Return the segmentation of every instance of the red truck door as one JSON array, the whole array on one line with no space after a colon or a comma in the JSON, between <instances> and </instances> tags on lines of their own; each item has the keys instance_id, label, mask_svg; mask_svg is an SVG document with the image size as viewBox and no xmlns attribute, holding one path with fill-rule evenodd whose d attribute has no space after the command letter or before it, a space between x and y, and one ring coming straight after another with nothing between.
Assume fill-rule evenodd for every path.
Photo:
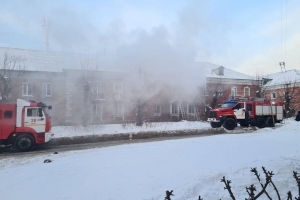
<instances>
[{"instance_id":1,"label":"red truck door","mask_svg":"<svg viewBox=\"0 0 300 200\"><path fill-rule=\"evenodd\" d=\"M0 108L0 139L7 139L10 134L15 130L16 121L15 110L15 106L11 105L7 105L4 107Z\"/></svg>"},{"instance_id":2,"label":"red truck door","mask_svg":"<svg viewBox=\"0 0 300 200\"><path fill-rule=\"evenodd\" d=\"M33 129L38 133L42 133L45 132L46 122L46 117L41 109L40 111L38 110L42 108L34 107L28 107L25 109L24 126L29 127ZM41 116L38 115L42 114L41 115Z\"/></svg>"}]
</instances>

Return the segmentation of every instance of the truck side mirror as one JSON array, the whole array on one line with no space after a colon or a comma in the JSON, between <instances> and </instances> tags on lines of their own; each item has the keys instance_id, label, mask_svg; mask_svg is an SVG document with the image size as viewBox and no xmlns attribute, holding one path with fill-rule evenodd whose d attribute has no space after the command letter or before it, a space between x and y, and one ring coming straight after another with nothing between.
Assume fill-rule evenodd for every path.
<instances>
[{"instance_id":1,"label":"truck side mirror","mask_svg":"<svg viewBox=\"0 0 300 200\"><path fill-rule=\"evenodd\" d=\"M52 106L48 106L48 109L51 110L52 108Z\"/></svg>"}]
</instances>

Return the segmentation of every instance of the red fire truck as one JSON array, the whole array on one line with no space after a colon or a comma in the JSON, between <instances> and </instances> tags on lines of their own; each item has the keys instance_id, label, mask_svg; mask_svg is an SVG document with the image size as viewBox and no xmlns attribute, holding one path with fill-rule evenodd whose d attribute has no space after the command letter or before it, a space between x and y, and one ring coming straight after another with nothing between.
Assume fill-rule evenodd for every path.
<instances>
[{"instance_id":1,"label":"red fire truck","mask_svg":"<svg viewBox=\"0 0 300 200\"><path fill-rule=\"evenodd\" d=\"M273 127L275 123L280 123L283 119L283 102L278 102L276 103L271 101L264 98L239 98L235 99L230 99L226 101L217 108L210 111L208 120L207 120L210 124L212 128L217 128L222 126L228 130L233 130L239 124L244 127L252 126L256 126L260 128L269 127Z\"/></svg>"},{"instance_id":2,"label":"red fire truck","mask_svg":"<svg viewBox=\"0 0 300 200\"><path fill-rule=\"evenodd\" d=\"M16 104L0 104L0 149L11 147L19 151L29 151L33 149L36 144L41 144L49 141L53 135L50 131L51 129L51 121L49 112L52 108L52 106L48 106L42 102L38 103L31 101L26 101L18 99Z\"/></svg>"}]
</instances>

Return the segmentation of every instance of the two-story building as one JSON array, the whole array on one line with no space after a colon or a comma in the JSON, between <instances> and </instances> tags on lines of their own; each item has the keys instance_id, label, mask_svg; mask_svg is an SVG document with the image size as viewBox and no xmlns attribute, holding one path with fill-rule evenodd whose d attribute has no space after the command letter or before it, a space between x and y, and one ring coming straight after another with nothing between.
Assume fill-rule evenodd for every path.
<instances>
[{"instance_id":1,"label":"two-story building","mask_svg":"<svg viewBox=\"0 0 300 200\"><path fill-rule=\"evenodd\" d=\"M213 96L216 92L220 95L216 103L220 103L228 98L240 96L255 96L258 84L254 77L220 66L204 62L197 63L188 69L193 71L179 81L180 73L176 79L171 78L171 82L165 75L157 77L153 79L141 80L138 74L126 71L114 71L100 70L94 61L89 59L90 62L83 62L86 57L81 55L78 56L70 54L55 52L36 51L15 49L9 49L9 53L27 58L27 68L18 82L20 83L16 89L12 93L10 100L15 102L17 98L28 100L41 101L53 106L52 114L53 118L53 125L86 124L117 123L132 122L136 121L137 114L137 110L142 108L143 120L153 121L199 120L204 118L204 108L208 103L210 106Z\"/></svg>"}]
</instances>

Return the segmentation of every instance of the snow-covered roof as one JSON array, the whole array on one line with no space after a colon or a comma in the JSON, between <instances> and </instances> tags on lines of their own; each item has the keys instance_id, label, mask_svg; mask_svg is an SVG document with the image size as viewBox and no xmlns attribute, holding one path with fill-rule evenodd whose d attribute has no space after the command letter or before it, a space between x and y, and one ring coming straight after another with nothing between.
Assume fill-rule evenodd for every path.
<instances>
[{"instance_id":1,"label":"snow-covered roof","mask_svg":"<svg viewBox=\"0 0 300 200\"><path fill-rule=\"evenodd\" d=\"M52 71L57 72L61 71L66 68L73 69L80 69L84 67L86 61L90 65L92 64L90 63L95 61L95 55L88 55L76 53L58 52L54 51L34 50L14 48L4 47L0 47L0 61L4 60L5 53L9 56L15 56L23 60L28 70L39 71Z\"/></svg>"},{"instance_id":2,"label":"snow-covered roof","mask_svg":"<svg viewBox=\"0 0 300 200\"><path fill-rule=\"evenodd\" d=\"M2 62L5 54L12 56L16 56L22 59L24 59L27 69L31 71L41 71L60 72L64 69L90 69L95 70L95 66L98 66L99 59L97 55L95 54L92 55L88 54L73 53L53 51L35 50L24 49L4 47L0 47L0 62ZM198 78L203 75L207 77L217 78L240 79L253 79L253 77L224 67L224 75L218 75L218 68L221 66L206 62L196 62L196 68L192 68L195 73L192 73Z\"/></svg>"},{"instance_id":3,"label":"snow-covered roof","mask_svg":"<svg viewBox=\"0 0 300 200\"><path fill-rule=\"evenodd\" d=\"M249 79L253 80L254 78L255 77L245 74L241 73L225 67L223 67L224 73L224 75L218 75L218 70L221 66L207 62L198 62L197 65L199 67L203 70L206 76L207 77L216 78L220 78L237 79Z\"/></svg>"},{"instance_id":4,"label":"snow-covered roof","mask_svg":"<svg viewBox=\"0 0 300 200\"><path fill-rule=\"evenodd\" d=\"M281 85L300 82L300 71L298 70L292 69L294 70L289 70L285 72L279 72L267 75L266 78L271 79L273 79L267 83L266 86L272 86Z\"/></svg>"}]
</instances>

